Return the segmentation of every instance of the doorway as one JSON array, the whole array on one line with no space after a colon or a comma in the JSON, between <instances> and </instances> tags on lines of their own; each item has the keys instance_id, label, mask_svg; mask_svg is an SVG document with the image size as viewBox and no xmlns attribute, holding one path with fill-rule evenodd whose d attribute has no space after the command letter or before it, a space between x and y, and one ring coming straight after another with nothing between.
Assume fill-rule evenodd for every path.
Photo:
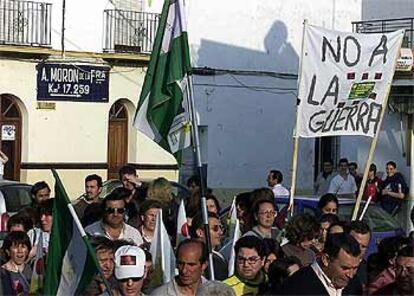
<instances>
[{"instance_id":1,"label":"doorway","mask_svg":"<svg viewBox=\"0 0 414 296\"><path fill-rule=\"evenodd\" d=\"M125 105L120 101L116 101L111 107L109 114L108 142L108 179L118 179L118 172L120 168L128 162L128 113Z\"/></svg>"},{"instance_id":2,"label":"doorway","mask_svg":"<svg viewBox=\"0 0 414 296\"><path fill-rule=\"evenodd\" d=\"M322 170L323 165L324 161L331 160L335 168L339 159L340 151L340 138L336 136L329 136L325 137L315 138L315 149L314 182L318 175Z\"/></svg>"},{"instance_id":3,"label":"doorway","mask_svg":"<svg viewBox=\"0 0 414 296\"><path fill-rule=\"evenodd\" d=\"M1 135L0 140L0 145L1 149L9 159L4 168L4 179L19 181L20 179L21 151L21 130L22 122L20 109L18 106L16 97L10 94L0 94L0 131Z\"/></svg>"}]
</instances>

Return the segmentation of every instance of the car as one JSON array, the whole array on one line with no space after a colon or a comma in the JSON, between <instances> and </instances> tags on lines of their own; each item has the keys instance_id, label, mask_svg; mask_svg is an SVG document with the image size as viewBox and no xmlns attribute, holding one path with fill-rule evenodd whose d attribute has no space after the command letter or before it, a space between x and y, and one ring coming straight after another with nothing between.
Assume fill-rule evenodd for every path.
<instances>
[{"instance_id":1,"label":"car","mask_svg":"<svg viewBox=\"0 0 414 296\"><path fill-rule=\"evenodd\" d=\"M377 246L381 240L387 237L405 235L402 225L392 216L381 208L379 205L374 204L370 204L363 218L363 219L369 226L372 232L371 240L365 256L366 258L371 254L377 251ZM318 216L319 212L317 205L320 198L305 196L296 196L294 204L294 214L308 213L314 216ZM341 199L340 197L339 202L338 215L341 220L350 221L355 203L355 199ZM286 221L289 196L280 196L275 198L275 203L279 207L279 212L276 223L281 229ZM221 215L225 215L229 211L229 207L221 211ZM365 204L365 201L361 201L360 214Z\"/></svg>"},{"instance_id":2,"label":"car","mask_svg":"<svg viewBox=\"0 0 414 296\"><path fill-rule=\"evenodd\" d=\"M7 223L10 217L18 212L22 209L31 205L32 203L32 198L31 191L32 185L27 184L13 181L5 180L0 180L0 241L2 241L7 233Z\"/></svg>"},{"instance_id":3,"label":"car","mask_svg":"<svg viewBox=\"0 0 414 296\"><path fill-rule=\"evenodd\" d=\"M13 181L5 180L0 180L0 213L8 213L11 215L16 213L23 208L32 205L32 198L31 191L32 185L27 184Z\"/></svg>"}]
</instances>

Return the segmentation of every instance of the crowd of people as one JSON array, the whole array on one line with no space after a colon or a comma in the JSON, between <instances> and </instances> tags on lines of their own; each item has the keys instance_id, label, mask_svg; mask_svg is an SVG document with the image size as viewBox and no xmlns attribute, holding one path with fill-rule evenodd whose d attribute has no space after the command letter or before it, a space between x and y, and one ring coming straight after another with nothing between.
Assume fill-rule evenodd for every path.
<instances>
[{"instance_id":1,"label":"crowd of people","mask_svg":"<svg viewBox=\"0 0 414 296\"><path fill-rule=\"evenodd\" d=\"M402 174L397 171L397 164L393 161L388 161L385 166L386 176L382 180L377 174L377 168L375 164L371 164L369 168L368 178L363 193L363 199L368 200L370 197L370 202L377 203L386 211L392 215L397 214L401 207L403 199L405 198L409 191L408 187ZM354 198L358 192L362 182L362 175L358 173L358 166L356 162L349 162L345 157L339 160L337 172L334 171L333 161L329 160L323 162L323 169L317 177L314 187L314 195L321 196L327 193L331 193L341 197L345 197Z\"/></svg>"},{"instance_id":2,"label":"crowd of people","mask_svg":"<svg viewBox=\"0 0 414 296\"><path fill-rule=\"evenodd\" d=\"M187 181L188 196L173 196L170 182L164 178L158 178L147 184L141 182L134 167L126 165L119 170L119 178L123 185L102 198L102 178L96 174L87 176L85 180L85 194L72 204L94 248L99 265L100 271L81 295L313 295L414 295L414 240L412 235L391 237L379 241L377 251L368 255L367 251L373 232L365 221L344 221L338 216L339 204L338 199L350 189L354 195L358 185L346 160L341 158L337 175L333 175L332 162L325 162L323 171L316 181L315 190L320 196L317 216L306 213L294 215L288 219L277 206L278 195L285 195L290 191L282 186L283 174L276 170L270 171L267 180L269 186L238 194L234 200L234 208L222 216L220 203L211 190L206 190L208 231L205 227L201 210L201 180L195 175ZM0 295L42 295L42 287L32 285L34 274L48 273L45 269L54 214L50 188L46 182L41 181L32 186L33 204L10 218L7 227L9 232L5 238L1 250ZM160 282L150 250L153 242L159 213L166 228L171 245L175 247L176 275L168 282ZM375 166L371 165L369 182L375 183L375 192L368 185L365 192L386 209L387 199L401 199L399 194L406 194L406 186L402 176L395 172L396 164L389 161L387 165L387 178L383 181L376 179ZM177 239L177 218L181 200L185 201L186 218L189 229L184 240ZM207 240L211 241L214 281L209 267ZM237 216L240 234L237 238L230 214L234 212Z\"/></svg>"}]
</instances>

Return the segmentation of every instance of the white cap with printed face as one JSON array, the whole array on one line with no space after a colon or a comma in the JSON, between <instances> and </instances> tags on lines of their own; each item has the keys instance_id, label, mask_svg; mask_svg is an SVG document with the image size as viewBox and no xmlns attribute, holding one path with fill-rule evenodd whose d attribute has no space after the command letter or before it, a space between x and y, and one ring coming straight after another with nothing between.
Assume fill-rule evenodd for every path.
<instances>
[{"instance_id":1,"label":"white cap with printed face","mask_svg":"<svg viewBox=\"0 0 414 296\"><path fill-rule=\"evenodd\" d=\"M119 248L115 253L115 276L118 280L130 278L140 278L144 276L145 266L145 253L140 247L134 246L126 245L128 246L123 246Z\"/></svg>"}]
</instances>

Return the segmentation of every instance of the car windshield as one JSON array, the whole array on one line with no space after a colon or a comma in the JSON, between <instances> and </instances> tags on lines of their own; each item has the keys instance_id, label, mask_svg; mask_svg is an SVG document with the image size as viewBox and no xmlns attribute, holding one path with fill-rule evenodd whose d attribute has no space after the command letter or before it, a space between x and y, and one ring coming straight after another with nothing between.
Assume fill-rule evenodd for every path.
<instances>
[{"instance_id":1,"label":"car windshield","mask_svg":"<svg viewBox=\"0 0 414 296\"><path fill-rule=\"evenodd\" d=\"M17 212L23 208L30 205L32 201L31 202L31 198L30 187L11 186L7 186L0 189L5 199L7 211L13 213L13 212Z\"/></svg>"},{"instance_id":2,"label":"car windshield","mask_svg":"<svg viewBox=\"0 0 414 296\"><path fill-rule=\"evenodd\" d=\"M402 228L400 224L396 219L386 212L381 208L377 206L369 206L363 220L367 222L373 232L380 232L395 231L395 229ZM344 220L350 220L354 206L353 204L347 204L343 205L340 205L339 212L339 217Z\"/></svg>"}]
</instances>

